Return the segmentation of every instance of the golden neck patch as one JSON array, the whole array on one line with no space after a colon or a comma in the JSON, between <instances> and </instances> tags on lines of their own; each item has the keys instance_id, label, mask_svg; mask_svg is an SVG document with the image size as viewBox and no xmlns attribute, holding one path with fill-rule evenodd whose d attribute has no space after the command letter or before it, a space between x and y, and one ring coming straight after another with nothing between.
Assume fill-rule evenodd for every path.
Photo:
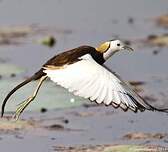
<instances>
[{"instance_id":1,"label":"golden neck patch","mask_svg":"<svg viewBox=\"0 0 168 152\"><path fill-rule=\"evenodd\" d=\"M104 42L106 43L102 43L99 47L96 48L97 51L103 53L107 51L110 47L110 42Z\"/></svg>"}]
</instances>

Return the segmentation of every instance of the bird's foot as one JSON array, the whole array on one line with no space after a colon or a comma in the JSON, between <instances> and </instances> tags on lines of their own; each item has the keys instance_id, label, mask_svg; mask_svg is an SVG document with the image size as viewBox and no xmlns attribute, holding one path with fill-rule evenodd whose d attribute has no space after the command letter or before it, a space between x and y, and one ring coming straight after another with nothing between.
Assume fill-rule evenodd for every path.
<instances>
[{"instance_id":1,"label":"bird's foot","mask_svg":"<svg viewBox=\"0 0 168 152\"><path fill-rule=\"evenodd\" d=\"M21 114L24 110L34 98L35 97L29 97L29 98L25 100L19 104L14 115L13 114L13 118L17 121L19 118Z\"/></svg>"}]
</instances>

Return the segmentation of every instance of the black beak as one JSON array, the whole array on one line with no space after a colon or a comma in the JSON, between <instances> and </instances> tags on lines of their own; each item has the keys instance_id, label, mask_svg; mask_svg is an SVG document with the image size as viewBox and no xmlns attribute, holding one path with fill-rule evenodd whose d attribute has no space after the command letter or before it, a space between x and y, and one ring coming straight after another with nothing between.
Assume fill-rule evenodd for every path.
<instances>
[{"instance_id":1,"label":"black beak","mask_svg":"<svg viewBox=\"0 0 168 152\"><path fill-rule=\"evenodd\" d=\"M124 49L130 51L134 51L134 49L130 47L125 45L123 48Z\"/></svg>"}]
</instances>

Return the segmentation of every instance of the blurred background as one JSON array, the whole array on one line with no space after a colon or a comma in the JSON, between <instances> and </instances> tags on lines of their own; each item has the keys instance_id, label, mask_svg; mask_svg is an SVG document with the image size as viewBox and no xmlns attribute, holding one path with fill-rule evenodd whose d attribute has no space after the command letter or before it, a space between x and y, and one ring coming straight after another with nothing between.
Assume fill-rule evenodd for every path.
<instances>
[{"instance_id":1,"label":"blurred background","mask_svg":"<svg viewBox=\"0 0 168 152\"><path fill-rule=\"evenodd\" d=\"M158 0L97 0L68 0L0 0L0 96L1 102L12 88L35 72L39 70L44 63L55 54L83 45L90 45L95 47L105 41L116 38L120 39L124 41L135 49L134 53L121 52L112 57L106 64L109 68L117 73L125 80L130 82L135 90L145 98L149 103L158 107L168 107L168 72L167 68L168 62L167 58L168 56L168 1ZM123 143L128 143L120 138L132 130L144 132L140 135L150 137L143 133L154 133L152 137L157 133L164 136L162 139L143 139L127 142L130 143L147 144L152 143L164 146L168 144L167 130L168 126L167 120L167 115L147 112L136 115L131 112L125 113L119 110L115 110L111 107L96 106L83 98L76 97L47 80L41 89L36 99L26 110L22 117L23 121L18 122L21 128L18 125L4 121L0 130L5 139L0 141L0 147L2 146L4 150L9 151L5 144L10 142L17 151L29 146L38 151L47 151L50 149L57 151L57 146L53 148L54 143L65 145L76 145ZM27 98L34 90L37 83L33 82L17 92L11 98L6 108L6 114L11 115L15 111L17 104ZM52 129L60 130L62 126L61 132L51 132ZM23 144L18 146L18 138L21 139ZM25 128L29 130L28 134L24 134ZM148 123L146 127L140 125ZM38 131L34 134L34 127ZM74 141L70 138L73 134ZM43 130L43 136L39 130ZM43 142L44 146L38 146ZM19 132L13 131L17 128ZM126 126L121 128L117 126ZM8 130L4 131L7 126ZM33 124L31 126L29 120ZM28 128L32 128L31 132ZM86 132L80 130L87 130Z\"/></svg>"}]
</instances>

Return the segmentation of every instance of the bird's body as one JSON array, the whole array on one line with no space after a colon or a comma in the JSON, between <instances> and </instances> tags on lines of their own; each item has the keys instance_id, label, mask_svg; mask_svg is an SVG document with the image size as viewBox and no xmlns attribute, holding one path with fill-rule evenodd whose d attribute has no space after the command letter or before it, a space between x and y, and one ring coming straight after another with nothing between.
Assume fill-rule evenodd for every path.
<instances>
[{"instance_id":1,"label":"bird's body","mask_svg":"<svg viewBox=\"0 0 168 152\"><path fill-rule=\"evenodd\" d=\"M90 99L91 101L95 101L99 104L103 103L106 105L110 105L111 103L114 107L118 107L121 106L121 108L125 111L129 108L136 112L138 109L142 111L149 107L146 105L141 100L135 93L128 88L126 84L118 78L112 73L103 67L93 60L92 56L88 54L85 55L79 58L81 59L81 60L73 64L64 66L59 69L50 68L45 68L44 73L46 73L49 78L56 83L61 86L65 88L70 92L74 93L75 95ZM141 101L142 105L138 107L136 101L137 100ZM139 98L133 100L132 101L131 96L133 98Z\"/></svg>"},{"instance_id":2,"label":"bird's body","mask_svg":"<svg viewBox=\"0 0 168 152\"><path fill-rule=\"evenodd\" d=\"M56 70L61 69L67 65L70 65L77 62L81 60L80 57L81 57L87 54L91 55L91 56L97 63L102 65L105 61L103 57L102 53L97 52L96 49L90 46L80 46L80 47L67 51L66 51L55 56L46 62L39 71L34 74L33 76L37 76L32 80L36 80L47 74L45 72L44 74L44 69L50 68L51 70L52 68Z\"/></svg>"},{"instance_id":3,"label":"bird's body","mask_svg":"<svg viewBox=\"0 0 168 152\"><path fill-rule=\"evenodd\" d=\"M115 108L120 107L125 111L129 109L135 112L140 111L144 111L145 109L150 110L155 110L160 111L167 112L167 109L159 109L155 108L147 103L126 84L120 78L103 66L103 63L111 56L115 53L121 50L126 49L132 49L129 47L124 45L121 41L117 40L112 40L102 44L97 48L89 46L82 46L62 53L55 56L46 62L38 72L34 74L34 75L17 86L8 94L3 103L2 107L2 111L1 115L3 116L5 105L8 99L15 91L31 81L40 79L40 83L39 83L37 88L32 96L23 102L21 104L17 110L15 115L18 119L19 116L27 106L36 96L42 83L45 79L49 77L52 81L61 86L67 89L74 94L82 97L87 98L98 103L99 104L103 103L106 105L113 105Z\"/></svg>"}]
</instances>

